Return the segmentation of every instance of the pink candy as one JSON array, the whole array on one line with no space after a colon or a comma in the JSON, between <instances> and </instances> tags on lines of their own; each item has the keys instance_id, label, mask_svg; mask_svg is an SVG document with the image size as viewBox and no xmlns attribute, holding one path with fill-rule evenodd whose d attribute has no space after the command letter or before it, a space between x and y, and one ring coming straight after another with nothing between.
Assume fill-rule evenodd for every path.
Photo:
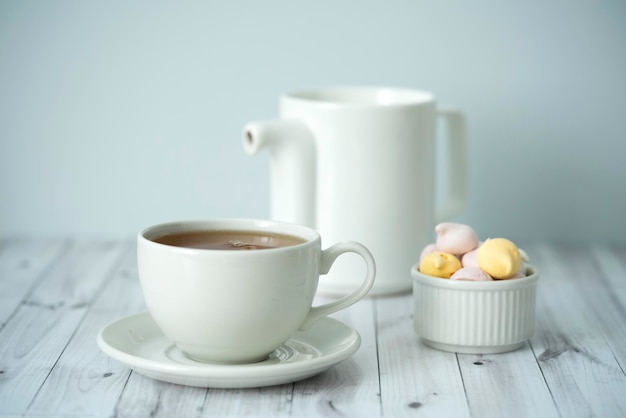
<instances>
[{"instance_id":1,"label":"pink candy","mask_svg":"<svg viewBox=\"0 0 626 418\"><path fill-rule=\"evenodd\" d=\"M461 259L462 265L465 267L474 267L478 268L479 267L477 257L478 249L474 249L474 250L468 252L463 255Z\"/></svg>"},{"instance_id":2,"label":"pink candy","mask_svg":"<svg viewBox=\"0 0 626 418\"><path fill-rule=\"evenodd\" d=\"M478 236L471 226L457 223L445 222L437 225L435 229L437 235L436 246L438 250L452 254L459 255L464 254L477 248L479 244Z\"/></svg>"},{"instance_id":3,"label":"pink candy","mask_svg":"<svg viewBox=\"0 0 626 418\"><path fill-rule=\"evenodd\" d=\"M479 268L477 267L463 267L455 272L450 278L450 280L459 280L482 281L489 281L493 280L491 276Z\"/></svg>"}]
</instances>

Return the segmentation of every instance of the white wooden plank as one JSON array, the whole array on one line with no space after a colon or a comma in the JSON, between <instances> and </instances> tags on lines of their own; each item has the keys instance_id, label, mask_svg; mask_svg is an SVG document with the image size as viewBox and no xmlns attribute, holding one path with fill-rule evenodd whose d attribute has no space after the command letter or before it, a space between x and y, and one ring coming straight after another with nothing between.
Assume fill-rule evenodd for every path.
<instances>
[{"instance_id":1,"label":"white wooden plank","mask_svg":"<svg viewBox=\"0 0 626 418\"><path fill-rule=\"evenodd\" d=\"M381 416L380 393L374 312L375 301L369 297L346 309L336 313L331 316L355 328L361 337L361 345L358 351L350 358L315 377L296 383L294 387L292 406L292 416L300 417L315 416L349 416L360 417ZM315 303L325 303L331 300L320 296Z\"/></svg>"},{"instance_id":2,"label":"white wooden plank","mask_svg":"<svg viewBox=\"0 0 626 418\"><path fill-rule=\"evenodd\" d=\"M408 416L440 416L469 417L469 410L456 355L428 348L420 342L414 331L412 318L413 312L413 299L411 294L402 296L378 298L376 307L382 410L383 416L397 417Z\"/></svg>"},{"instance_id":3,"label":"white wooden plank","mask_svg":"<svg viewBox=\"0 0 626 418\"><path fill-rule=\"evenodd\" d=\"M555 405L533 353L527 343L523 348L509 353L477 355L457 354L472 416L488 418L509 417L507 418L541 416L542 418L559 417Z\"/></svg>"},{"instance_id":4,"label":"white wooden plank","mask_svg":"<svg viewBox=\"0 0 626 418\"><path fill-rule=\"evenodd\" d=\"M27 411L29 415L41 415L49 413L60 415L96 416L104 412L112 413L127 382L130 371L127 367L103 354L96 345L95 337L100 328L119 317L144 311L145 307L137 276L136 265L136 254L134 242L122 241L118 244L123 252L123 257L112 271L82 322Z\"/></svg>"},{"instance_id":5,"label":"white wooden plank","mask_svg":"<svg viewBox=\"0 0 626 418\"><path fill-rule=\"evenodd\" d=\"M291 401L293 393L293 384L286 384L271 387L243 389L209 389L202 408L202 417L282 417L291 416Z\"/></svg>"},{"instance_id":6,"label":"white wooden plank","mask_svg":"<svg viewBox=\"0 0 626 418\"><path fill-rule=\"evenodd\" d=\"M73 244L64 256L46 275L37 285L0 333L0 371L2 371L0 382L0 413L23 413L45 380L81 321L88 307L109 271L119 255L118 248L110 243L90 242Z\"/></svg>"},{"instance_id":7,"label":"white wooden plank","mask_svg":"<svg viewBox=\"0 0 626 418\"><path fill-rule=\"evenodd\" d=\"M9 240L0 241L0 330L9 318L13 314L33 287L55 260L59 259L67 244L64 240L54 239L24 239L16 238Z\"/></svg>"},{"instance_id":8,"label":"white wooden plank","mask_svg":"<svg viewBox=\"0 0 626 418\"><path fill-rule=\"evenodd\" d=\"M122 418L127 417L141 418L146 417L163 418L182 417L196 417L202 414L202 405L207 389L166 383L145 377L136 373L132 373L118 403L111 416Z\"/></svg>"},{"instance_id":9,"label":"white wooden plank","mask_svg":"<svg viewBox=\"0 0 626 418\"><path fill-rule=\"evenodd\" d=\"M589 251L585 251L581 257L580 248L577 253L573 254L577 260L584 260L582 268L577 262L572 267L578 270L584 270L588 279L580 281L580 286L576 286L586 299L594 301L591 306L598 322L596 326L602 328L605 338L622 370L626 370L626 247L619 248L606 245L593 245Z\"/></svg>"},{"instance_id":10,"label":"white wooden plank","mask_svg":"<svg viewBox=\"0 0 626 418\"><path fill-rule=\"evenodd\" d=\"M603 272L601 279L606 281L606 287L605 288L621 307L626 307L626 247L621 247L596 244L591 247L591 254L596 262L592 265Z\"/></svg>"},{"instance_id":11,"label":"white wooden plank","mask_svg":"<svg viewBox=\"0 0 626 418\"><path fill-rule=\"evenodd\" d=\"M604 309L611 309L605 300L596 301L595 297L602 294L602 281L596 281L597 270L590 271L591 262L586 249L570 250L556 250L548 246L535 247L535 264L539 269L541 276L538 294L537 331L531 340L531 344L561 416L574 417L601 416L626 416L626 403L624 397L626 390L626 378L607 342L607 335L602 325ZM618 334L623 332L623 322L610 324ZM598 288L592 292L587 282L594 283Z\"/></svg>"},{"instance_id":12,"label":"white wooden plank","mask_svg":"<svg viewBox=\"0 0 626 418\"><path fill-rule=\"evenodd\" d=\"M591 247L590 255L592 255L596 263L594 265L601 269L604 274L603 278L608 282L607 286L621 304L622 306L626 306L626 246L607 245L597 244Z\"/></svg>"},{"instance_id":13,"label":"white wooden plank","mask_svg":"<svg viewBox=\"0 0 626 418\"><path fill-rule=\"evenodd\" d=\"M520 349L512 352L488 355L479 355L457 354L472 416L487 417L526 417L530 416L553 417L559 416L553 399L539 367L533 351L528 344ZM546 290L540 287L539 292ZM536 310L541 312L541 306Z\"/></svg>"}]
</instances>

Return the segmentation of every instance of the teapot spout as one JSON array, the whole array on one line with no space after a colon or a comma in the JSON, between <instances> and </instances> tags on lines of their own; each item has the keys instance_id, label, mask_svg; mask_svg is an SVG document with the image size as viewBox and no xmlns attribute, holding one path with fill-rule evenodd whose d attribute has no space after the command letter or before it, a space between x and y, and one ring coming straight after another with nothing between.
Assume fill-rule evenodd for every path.
<instances>
[{"instance_id":1,"label":"teapot spout","mask_svg":"<svg viewBox=\"0 0 626 418\"><path fill-rule=\"evenodd\" d=\"M316 155L315 142L312 132L305 124L297 120L274 120L272 121L260 121L248 123L243 130L243 145L245 152L249 155L253 155L265 148L269 150L271 156L270 179L270 211L272 219L300 224L315 228L316 190Z\"/></svg>"}]
</instances>

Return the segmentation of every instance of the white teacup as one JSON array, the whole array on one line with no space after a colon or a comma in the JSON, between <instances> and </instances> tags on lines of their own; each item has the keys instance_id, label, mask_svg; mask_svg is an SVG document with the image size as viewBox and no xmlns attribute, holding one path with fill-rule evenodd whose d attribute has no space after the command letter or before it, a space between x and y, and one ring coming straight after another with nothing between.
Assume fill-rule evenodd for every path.
<instances>
[{"instance_id":1,"label":"white teacup","mask_svg":"<svg viewBox=\"0 0 626 418\"><path fill-rule=\"evenodd\" d=\"M198 361L230 363L249 363L263 360L298 330L304 330L323 317L352 305L366 295L374 283L376 263L368 249L356 242L342 242L322 251L320 233L308 227L275 221L235 219L206 220L173 222L149 227L140 232L137 239L139 278L149 312L163 333L188 355ZM347 252L356 253L363 258L367 267L365 278L360 286L349 295L327 304L312 307L320 274L326 274L338 256ZM297 242L281 247L251 250L194 248L188 239L175 244L162 237L188 233L194 231L237 231L252 232L269 237L279 235L294 237ZM236 247L244 247L248 244L240 236L229 241ZM272 244L273 239L266 238L260 242Z\"/></svg>"}]
</instances>

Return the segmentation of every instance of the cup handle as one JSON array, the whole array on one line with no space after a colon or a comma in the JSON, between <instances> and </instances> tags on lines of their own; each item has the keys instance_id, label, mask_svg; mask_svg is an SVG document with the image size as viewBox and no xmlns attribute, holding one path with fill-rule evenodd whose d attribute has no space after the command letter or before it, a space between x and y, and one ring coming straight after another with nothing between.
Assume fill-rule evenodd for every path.
<instances>
[{"instance_id":1,"label":"cup handle","mask_svg":"<svg viewBox=\"0 0 626 418\"><path fill-rule=\"evenodd\" d=\"M436 211L435 219L437 223L449 220L463 209L468 200L469 178L467 146L467 136L466 121L462 112L453 108L441 107L438 111L438 116L443 118L448 127L448 145L449 153L448 157L449 175L448 196L443 206Z\"/></svg>"},{"instance_id":2,"label":"cup handle","mask_svg":"<svg viewBox=\"0 0 626 418\"><path fill-rule=\"evenodd\" d=\"M320 274L327 274L334 262L341 254L349 252L355 253L361 256L366 263L367 270L365 279L361 285L354 292L335 301L320 306L312 307L299 330L306 330L317 321L323 317L352 305L364 297L370 290L374 282L376 271L375 261L371 253L366 247L359 243L351 241L336 244L322 251L320 266Z\"/></svg>"}]
</instances>

